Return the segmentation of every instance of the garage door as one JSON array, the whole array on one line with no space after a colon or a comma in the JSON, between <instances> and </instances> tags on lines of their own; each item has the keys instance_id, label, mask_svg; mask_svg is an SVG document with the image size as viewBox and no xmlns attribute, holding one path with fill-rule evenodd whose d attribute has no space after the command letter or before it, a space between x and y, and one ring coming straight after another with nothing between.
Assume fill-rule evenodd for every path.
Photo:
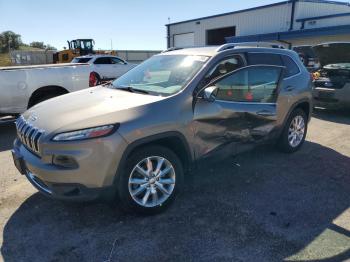
<instances>
[{"instance_id":1,"label":"garage door","mask_svg":"<svg viewBox=\"0 0 350 262\"><path fill-rule=\"evenodd\" d=\"M174 35L174 47L189 47L194 46L194 33L186 33L184 34L178 34Z\"/></svg>"}]
</instances>

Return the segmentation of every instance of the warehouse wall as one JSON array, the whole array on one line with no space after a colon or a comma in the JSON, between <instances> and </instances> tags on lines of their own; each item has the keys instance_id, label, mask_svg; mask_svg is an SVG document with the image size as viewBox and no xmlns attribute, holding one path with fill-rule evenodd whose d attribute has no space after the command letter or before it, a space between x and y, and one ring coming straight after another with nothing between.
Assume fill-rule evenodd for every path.
<instances>
[{"instance_id":1,"label":"warehouse wall","mask_svg":"<svg viewBox=\"0 0 350 262\"><path fill-rule=\"evenodd\" d=\"M178 34L194 32L194 42L195 46L202 46L206 45L206 30L232 26L236 26L236 36L244 35L248 35L260 33L267 33L279 31L285 31L289 29L290 23L291 3L286 3L286 4L248 11L240 13L231 14L205 19L199 19L200 24L195 23L198 21L193 21L172 25L169 27L170 35L170 46L174 46L174 35Z\"/></svg>"},{"instance_id":2,"label":"warehouse wall","mask_svg":"<svg viewBox=\"0 0 350 262\"><path fill-rule=\"evenodd\" d=\"M269 6L264 8L256 9L213 17L200 19L171 25L169 26L170 46L174 46L174 35L186 33L194 33L194 46L205 46L207 42L206 39L206 31L212 29L232 26L236 26L236 36L242 36L269 33L288 31L290 27L290 22L292 7L292 3L286 3L279 5ZM307 0L301 0L296 2L295 11L295 17L293 25L293 30L299 30L303 23L295 21L298 19L350 12L350 5L318 2ZM338 17L306 22L304 28L307 29L331 26L344 25L350 24L350 16ZM336 41L342 41L343 37ZM334 37L329 37L332 39L338 39ZM319 39L329 39L323 37ZM304 40L297 40L301 42Z\"/></svg>"},{"instance_id":3,"label":"warehouse wall","mask_svg":"<svg viewBox=\"0 0 350 262\"><path fill-rule=\"evenodd\" d=\"M344 35L328 36L312 37L308 37L299 39L291 40L289 41L291 42L293 46L306 45L315 45L327 42L350 42L350 35L348 34Z\"/></svg>"},{"instance_id":4,"label":"warehouse wall","mask_svg":"<svg viewBox=\"0 0 350 262\"><path fill-rule=\"evenodd\" d=\"M350 13L350 5L341 4L323 3L316 3L308 1L300 1L296 3L295 16L295 20L299 19L304 18L314 17L321 16L336 14L345 13ZM342 25L350 24L350 16L345 17L338 17L319 20L313 20L316 22L314 23L305 22L305 29L322 27ZM300 29L302 24L301 22L294 21L294 30Z\"/></svg>"}]
</instances>

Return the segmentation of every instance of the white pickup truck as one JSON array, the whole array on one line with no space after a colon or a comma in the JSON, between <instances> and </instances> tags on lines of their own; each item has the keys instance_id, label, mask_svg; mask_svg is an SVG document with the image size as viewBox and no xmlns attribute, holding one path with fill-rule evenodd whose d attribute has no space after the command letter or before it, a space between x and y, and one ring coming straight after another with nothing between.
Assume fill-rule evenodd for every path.
<instances>
[{"instance_id":1,"label":"white pickup truck","mask_svg":"<svg viewBox=\"0 0 350 262\"><path fill-rule=\"evenodd\" d=\"M34 105L43 101L57 96L87 88L93 85L90 80L90 74L91 70L89 64L55 64L51 65L25 66L4 67L0 67L0 116L15 115L22 113Z\"/></svg>"}]
</instances>

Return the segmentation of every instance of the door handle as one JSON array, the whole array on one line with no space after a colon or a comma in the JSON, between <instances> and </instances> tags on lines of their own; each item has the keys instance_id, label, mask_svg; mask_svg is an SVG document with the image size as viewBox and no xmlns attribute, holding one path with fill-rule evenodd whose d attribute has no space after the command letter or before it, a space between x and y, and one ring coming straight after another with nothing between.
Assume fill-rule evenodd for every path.
<instances>
[{"instance_id":1,"label":"door handle","mask_svg":"<svg viewBox=\"0 0 350 262\"><path fill-rule=\"evenodd\" d=\"M256 114L260 116L272 116L276 115L272 112L267 110L261 110L263 111L258 111Z\"/></svg>"},{"instance_id":2,"label":"door handle","mask_svg":"<svg viewBox=\"0 0 350 262\"><path fill-rule=\"evenodd\" d=\"M284 89L288 92L290 92L294 90L296 88L292 86L288 86Z\"/></svg>"}]
</instances>

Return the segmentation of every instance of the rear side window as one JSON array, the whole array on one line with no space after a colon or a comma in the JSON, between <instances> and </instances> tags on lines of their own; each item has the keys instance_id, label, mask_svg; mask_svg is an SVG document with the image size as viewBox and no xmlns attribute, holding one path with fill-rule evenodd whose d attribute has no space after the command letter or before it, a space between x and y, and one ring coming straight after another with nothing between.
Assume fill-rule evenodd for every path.
<instances>
[{"instance_id":1,"label":"rear side window","mask_svg":"<svg viewBox=\"0 0 350 262\"><path fill-rule=\"evenodd\" d=\"M74 58L72 61L72 63L86 63L90 61L92 59L90 58Z\"/></svg>"},{"instance_id":2,"label":"rear side window","mask_svg":"<svg viewBox=\"0 0 350 262\"><path fill-rule=\"evenodd\" d=\"M286 71L284 76L287 77L289 77L298 74L300 71L297 65L293 60L293 59L287 56L283 55L281 56L285 67L286 67Z\"/></svg>"},{"instance_id":3,"label":"rear side window","mask_svg":"<svg viewBox=\"0 0 350 262\"><path fill-rule=\"evenodd\" d=\"M101 58L97 58L94 63L95 64L111 64L111 59L108 57L99 57Z\"/></svg>"},{"instance_id":4,"label":"rear side window","mask_svg":"<svg viewBox=\"0 0 350 262\"><path fill-rule=\"evenodd\" d=\"M249 65L270 65L283 66L283 63L281 58L280 55L268 53L248 53L248 55L247 56Z\"/></svg>"}]
</instances>

